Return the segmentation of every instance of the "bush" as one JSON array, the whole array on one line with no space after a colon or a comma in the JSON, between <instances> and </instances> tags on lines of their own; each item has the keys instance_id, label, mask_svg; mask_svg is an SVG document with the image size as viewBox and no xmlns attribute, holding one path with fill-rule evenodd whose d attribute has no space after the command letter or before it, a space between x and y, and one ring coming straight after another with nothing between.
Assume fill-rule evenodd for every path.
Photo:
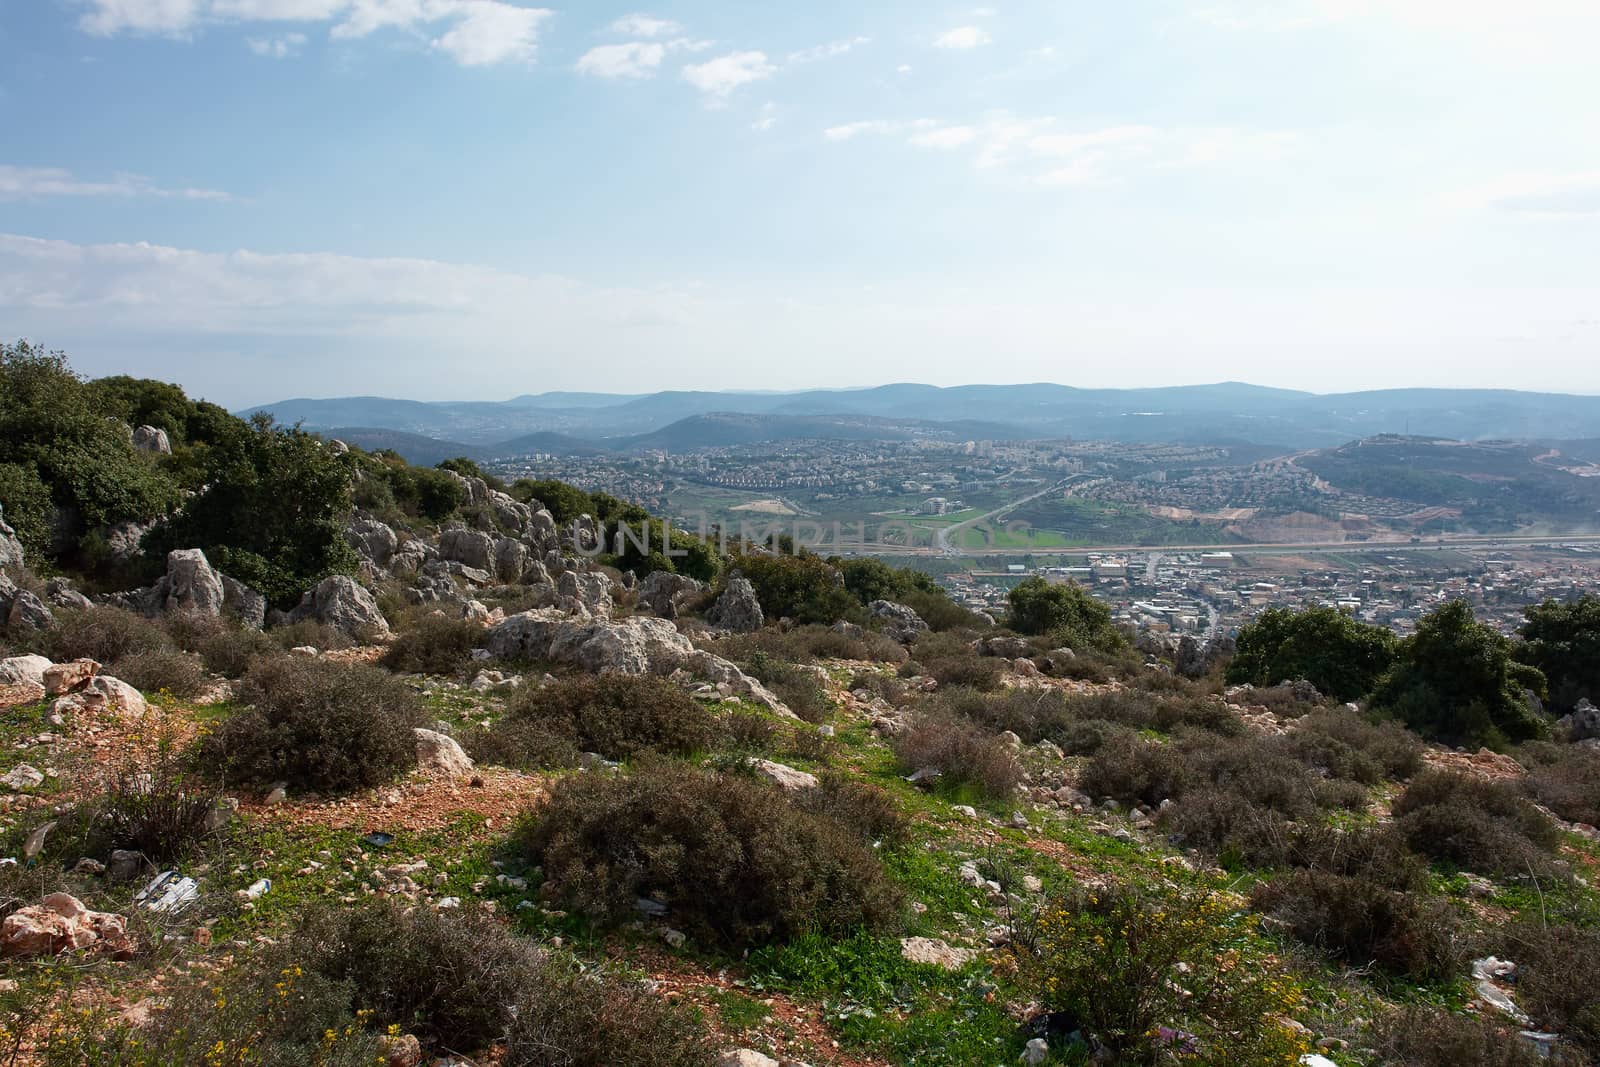
<instances>
[{"instance_id":1,"label":"bush","mask_svg":"<svg viewBox=\"0 0 1600 1067\"><path fill-rule=\"evenodd\" d=\"M1180 693L1156 694L1127 688L1070 697L1067 704L1071 716L1078 719L1095 719L1112 722L1137 730L1151 730L1170 733L1182 727L1193 727L1226 736L1241 736L1248 731L1241 719L1224 704L1208 697L1195 697Z\"/></svg>"},{"instance_id":2,"label":"bush","mask_svg":"<svg viewBox=\"0 0 1600 1067\"><path fill-rule=\"evenodd\" d=\"M166 631L154 622L124 609L107 606L97 606L77 611L58 612L58 626L44 637L46 654L57 662L86 658L105 664L140 653L170 651L172 642Z\"/></svg>"},{"instance_id":3,"label":"bush","mask_svg":"<svg viewBox=\"0 0 1600 1067\"><path fill-rule=\"evenodd\" d=\"M166 691L177 697L193 697L205 689L208 682L204 666L200 658L190 653L171 651L143 651L119 658L107 666L106 672L144 692L155 693Z\"/></svg>"},{"instance_id":4,"label":"bush","mask_svg":"<svg viewBox=\"0 0 1600 1067\"><path fill-rule=\"evenodd\" d=\"M664 903L678 922L727 947L742 947L784 940L808 930L839 935L862 927L879 930L893 926L900 913L902 898L859 831L834 817L803 810L776 788L740 775L712 773L670 763L651 763L626 776L576 775L560 780L536 820L521 833L520 845L546 872L545 895L606 924L634 917L634 902L643 897Z\"/></svg>"},{"instance_id":5,"label":"bush","mask_svg":"<svg viewBox=\"0 0 1600 1067\"><path fill-rule=\"evenodd\" d=\"M1288 980L1268 974L1262 961L1241 960L1238 944L1248 921L1214 896L1197 889L1156 889L1115 885L1050 901L1038 923L1031 950L1022 949L1021 970L1029 990L1046 1012L1061 1012L1109 1050L1111 1063L1164 1064L1178 1058L1201 1065L1294 1063L1310 1042L1280 1021L1300 1001L1300 993Z\"/></svg>"},{"instance_id":6,"label":"bush","mask_svg":"<svg viewBox=\"0 0 1600 1067\"><path fill-rule=\"evenodd\" d=\"M1583 696L1600 700L1600 597L1587 593L1572 603L1563 603L1552 600L1525 609L1526 620L1519 630L1521 641L1515 651L1516 659L1541 671L1548 678L1550 700L1553 706L1561 710L1571 709Z\"/></svg>"},{"instance_id":7,"label":"bush","mask_svg":"<svg viewBox=\"0 0 1600 1067\"><path fill-rule=\"evenodd\" d=\"M464 619L455 619L431 614L423 617L397 637L386 650L380 663L389 670L404 673L454 675L466 670L472 662L471 652L484 639L483 625Z\"/></svg>"},{"instance_id":8,"label":"bush","mask_svg":"<svg viewBox=\"0 0 1600 1067\"><path fill-rule=\"evenodd\" d=\"M523 688L512 697L504 717L489 729L488 745L505 744L508 751L516 749L511 740L534 741L536 756L542 737L557 739L582 751L591 751L613 760L628 760L647 750L684 756L711 748L717 736L717 717L678 686L660 679L611 674L571 676L536 688ZM527 767L538 766L527 759L512 759L510 766Z\"/></svg>"},{"instance_id":9,"label":"bush","mask_svg":"<svg viewBox=\"0 0 1600 1067\"><path fill-rule=\"evenodd\" d=\"M744 664L744 669L772 690L794 713L807 722L819 723L825 720L832 709L826 693L815 674L791 662L775 657L758 648Z\"/></svg>"},{"instance_id":10,"label":"bush","mask_svg":"<svg viewBox=\"0 0 1600 1067\"><path fill-rule=\"evenodd\" d=\"M1196 782L1196 775L1187 757L1174 745L1148 740L1132 734L1110 736L1084 769L1080 777L1080 788L1093 797L1109 797L1127 805L1142 804L1153 807L1165 800L1178 798Z\"/></svg>"},{"instance_id":11,"label":"bush","mask_svg":"<svg viewBox=\"0 0 1600 1067\"><path fill-rule=\"evenodd\" d=\"M1282 608L1269 608L1239 630L1236 652L1225 673L1228 683L1269 687L1286 680L1306 679L1321 692L1342 701L1353 701L1370 692L1381 675L1393 664L1399 639L1387 628L1362 623L1332 607L1312 607L1299 611Z\"/></svg>"},{"instance_id":12,"label":"bush","mask_svg":"<svg viewBox=\"0 0 1600 1067\"><path fill-rule=\"evenodd\" d=\"M1540 874L1549 870L1551 854L1559 842L1559 832L1552 822L1508 785L1450 771L1428 770L1416 777L1392 806L1397 826L1412 849L1432 859L1486 875Z\"/></svg>"},{"instance_id":13,"label":"bush","mask_svg":"<svg viewBox=\"0 0 1600 1067\"><path fill-rule=\"evenodd\" d=\"M786 555L742 555L734 562L738 570L753 586L766 618L771 621L786 617L797 623L813 623L827 626L841 619L860 621L864 619L864 609L846 589L841 574L822 559L812 554Z\"/></svg>"},{"instance_id":14,"label":"bush","mask_svg":"<svg viewBox=\"0 0 1600 1067\"><path fill-rule=\"evenodd\" d=\"M353 647L355 643L345 632L333 626L310 619L305 619L271 629L270 634L280 649L287 650L299 647L311 647L323 652L344 650Z\"/></svg>"},{"instance_id":15,"label":"bush","mask_svg":"<svg viewBox=\"0 0 1600 1067\"><path fill-rule=\"evenodd\" d=\"M1513 1030L1477 1016L1455 1013L1425 1006L1412 1006L1397 1014L1379 1029L1379 1053L1384 1063L1397 1067L1577 1067L1581 1060L1560 1053L1552 1059L1543 1058Z\"/></svg>"},{"instance_id":16,"label":"bush","mask_svg":"<svg viewBox=\"0 0 1600 1067\"><path fill-rule=\"evenodd\" d=\"M749 634L731 635L711 643L708 647L725 658L743 663L762 652L774 660L800 664L811 663L821 659L834 659L893 663L902 663L909 657L904 647L880 633L856 628L837 630L822 625L807 625L794 628L786 632L771 627Z\"/></svg>"},{"instance_id":17,"label":"bush","mask_svg":"<svg viewBox=\"0 0 1600 1067\"><path fill-rule=\"evenodd\" d=\"M1502 931L1506 954L1517 963L1517 997L1519 1005L1544 1029L1558 1032L1591 1055L1600 1056L1600 1001L1594 993L1600 988L1600 930L1563 925L1546 927L1525 922Z\"/></svg>"},{"instance_id":18,"label":"bush","mask_svg":"<svg viewBox=\"0 0 1600 1067\"><path fill-rule=\"evenodd\" d=\"M1127 644L1127 639L1113 623L1110 608L1073 583L1052 584L1038 576L1027 578L1008 593L1009 625L1019 633L1031 635L1052 635L1058 644L1064 644L1076 650L1082 648L1116 651Z\"/></svg>"},{"instance_id":19,"label":"bush","mask_svg":"<svg viewBox=\"0 0 1600 1067\"><path fill-rule=\"evenodd\" d=\"M222 722L199 742L199 758L225 780L263 788L281 780L298 789L335 793L375 786L416 765L415 727L423 726L426 718L415 694L399 680L374 666L339 664L320 659L284 656L254 661L243 678L239 700L248 707Z\"/></svg>"},{"instance_id":20,"label":"bush","mask_svg":"<svg viewBox=\"0 0 1600 1067\"><path fill-rule=\"evenodd\" d=\"M1369 767L1374 766L1382 777L1407 779L1421 768L1423 747L1418 738L1400 725L1389 722L1375 723L1347 708L1316 710L1299 720L1291 736L1307 744L1301 751L1308 754L1317 750L1319 739L1327 739L1343 745L1352 755L1343 756L1344 763L1340 769L1329 766L1328 771L1372 785L1376 782ZM1339 751L1324 747L1323 752Z\"/></svg>"},{"instance_id":21,"label":"bush","mask_svg":"<svg viewBox=\"0 0 1600 1067\"><path fill-rule=\"evenodd\" d=\"M1417 894L1391 890L1365 878L1302 869L1257 886L1252 896L1253 906L1286 924L1292 936L1359 968L1373 963L1390 972L1420 982L1444 980L1456 974L1465 959L1460 927L1448 903Z\"/></svg>"},{"instance_id":22,"label":"bush","mask_svg":"<svg viewBox=\"0 0 1600 1067\"><path fill-rule=\"evenodd\" d=\"M1462 745L1501 747L1508 741L1517 742L1544 737L1550 726L1526 693L1543 694L1546 680L1536 669L1513 661L1513 643L1485 624L1476 621L1469 605L1459 600L1445 604L1419 619L1416 632L1401 643L1396 665L1380 680L1370 703L1379 712L1392 715L1426 738Z\"/></svg>"},{"instance_id":23,"label":"bush","mask_svg":"<svg viewBox=\"0 0 1600 1067\"><path fill-rule=\"evenodd\" d=\"M795 803L806 811L835 820L853 829L864 838L877 842L902 843L907 839L909 823L893 796L879 787L854 780L839 772L827 771L820 776L821 788L804 791L795 797Z\"/></svg>"},{"instance_id":24,"label":"bush","mask_svg":"<svg viewBox=\"0 0 1600 1067\"><path fill-rule=\"evenodd\" d=\"M771 719L759 713L741 710L735 710L722 715L719 721L724 744L735 751L754 752L765 751L771 746L778 731L777 727Z\"/></svg>"},{"instance_id":25,"label":"bush","mask_svg":"<svg viewBox=\"0 0 1600 1067\"><path fill-rule=\"evenodd\" d=\"M1530 794L1564 820L1593 826L1600 825L1600 755L1578 746L1559 746L1539 744L1524 757L1531 764L1525 785Z\"/></svg>"},{"instance_id":26,"label":"bush","mask_svg":"<svg viewBox=\"0 0 1600 1067\"><path fill-rule=\"evenodd\" d=\"M258 630L241 628L221 630L199 641L197 651L207 669L230 679L242 677L253 659L281 651L281 646L273 637Z\"/></svg>"},{"instance_id":27,"label":"bush","mask_svg":"<svg viewBox=\"0 0 1600 1067\"><path fill-rule=\"evenodd\" d=\"M1233 790L1213 787L1197 788L1162 815L1162 824L1186 846L1204 850L1217 856L1220 863L1230 867L1241 864L1257 867L1271 867L1286 863L1293 849L1294 829L1283 815L1269 808L1260 807Z\"/></svg>"},{"instance_id":28,"label":"bush","mask_svg":"<svg viewBox=\"0 0 1600 1067\"><path fill-rule=\"evenodd\" d=\"M1010 798L1022 781L1023 770L1015 752L996 735L957 718L924 713L918 716L909 728L894 737L892 744L900 770L909 774L929 767L940 771L940 783L972 788L988 799L1002 801Z\"/></svg>"},{"instance_id":29,"label":"bush","mask_svg":"<svg viewBox=\"0 0 1600 1067\"><path fill-rule=\"evenodd\" d=\"M981 657L971 654L953 656L923 657L926 672L942 686L957 686L985 692L999 689L1005 671L1001 663L993 658Z\"/></svg>"}]
</instances>

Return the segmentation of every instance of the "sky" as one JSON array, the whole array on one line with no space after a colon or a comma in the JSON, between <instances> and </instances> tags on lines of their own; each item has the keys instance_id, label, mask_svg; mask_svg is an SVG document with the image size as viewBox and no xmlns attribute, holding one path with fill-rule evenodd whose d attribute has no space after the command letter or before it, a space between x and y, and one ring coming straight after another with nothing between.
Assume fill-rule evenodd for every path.
<instances>
[{"instance_id":1,"label":"sky","mask_svg":"<svg viewBox=\"0 0 1600 1067\"><path fill-rule=\"evenodd\" d=\"M1600 393L1600 3L1589 0L1063 0L986 5L890 0L622 4L552 0L0 0L0 336L64 349L83 373L157 376L232 408L296 396L379 395L426 399L496 399L549 390L761 389L1046 381L1097 388L1238 380L1325 392L1397 386L1478 386Z\"/></svg>"}]
</instances>

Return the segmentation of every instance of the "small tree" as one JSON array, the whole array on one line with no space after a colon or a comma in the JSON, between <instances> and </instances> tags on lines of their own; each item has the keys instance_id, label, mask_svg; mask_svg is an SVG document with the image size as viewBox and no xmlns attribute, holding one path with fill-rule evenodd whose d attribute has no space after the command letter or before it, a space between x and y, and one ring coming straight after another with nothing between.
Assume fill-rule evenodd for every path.
<instances>
[{"instance_id":1,"label":"small tree","mask_svg":"<svg viewBox=\"0 0 1600 1067\"><path fill-rule=\"evenodd\" d=\"M1526 621L1519 631L1521 642L1515 653L1517 660L1541 671L1547 677L1551 704L1563 710L1572 708L1582 697L1600 701L1600 597L1586 594L1576 601L1567 603L1550 600L1525 610Z\"/></svg>"},{"instance_id":2,"label":"small tree","mask_svg":"<svg viewBox=\"0 0 1600 1067\"><path fill-rule=\"evenodd\" d=\"M1497 746L1541 737L1548 733L1548 721L1527 697L1529 691L1542 696L1546 682L1539 670L1514 661L1512 641L1476 620L1468 603L1458 600L1447 603L1420 619L1416 632L1400 644L1396 665L1380 680L1371 700L1374 708L1393 715L1424 736L1451 743Z\"/></svg>"},{"instance_id":3,"label":"small tree","mask_svg":"<svg viewBox=\"0 0 1600 1067\"><path fill-rule=\"evenodd\" d=\"M1050 634L1075 647L1092 647L1107 650L1120 648L1126 640L1113 623L1110 609L1074 583L1051 584L1036 576L1025 580L1009 592L1010 626L1021 633L1035 635Z\"/></svg>"},{"instance_id":4,"label":"small tree","mask_svg":"<svg viewBox=\"0 0 1600 1067\"><path fill-rule=\"evenodd\" d=\"M1371 691L1380 676L1393 664L1399 639L1388 629L1359 622L1347 614L1330 607L1310 607L1300 611L1272 607L1239 630L1236 652L1226 672L1230 683L1269 686L1287 680L1305 679L1315 685L1321 693L1351 702Z\"/></svg>"}]
</instances>

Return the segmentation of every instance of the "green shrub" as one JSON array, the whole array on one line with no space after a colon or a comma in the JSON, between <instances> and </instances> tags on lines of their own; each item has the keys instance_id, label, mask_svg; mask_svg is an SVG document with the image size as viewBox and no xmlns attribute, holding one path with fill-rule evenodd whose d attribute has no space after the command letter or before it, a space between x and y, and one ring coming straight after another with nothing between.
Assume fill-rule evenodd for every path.
<instances>
[{"instance_id":1,"label":"green shrub","mask_svg":"<svg viewBox=\"0 0 1600 1067\"><path fill-rule=\"evenodd\" d=\"M1053 584L1038 576L1027 578L1008 593L1009 625L1019 633L1031 635L1051 635L1056 643L1067 645L1076 651L1081 648L1114 651L1126 646L1128 640L1115 625L1109 608L1077 585L1070 583Z\"/></svg>"},{"instance_id":2,"label":"green shrub","mask_svg":"<svg viewBox=\"0 0 1600 1067\"><path fill-rule=\"evenodd\" d=\"M242 676L254 658L280 652L282 646L271 636L258 630L240 628L222 630L201 640L196 649L207 669L230 679Z\"/></svg>"},{"instance_id":3,"label":"green shrub","mask_svg":"<svg viewBox=\"0 0 1600 1067\"><path fill-rule=\"evenodd\" d=\"M484 638L483 626L467 619L454 619L437 615L426 615L402 632L385 650L381 664L388 669L395 672L443 675L454 675L466 670L472 662L471 652Z\"/></svg>"},{"instance_id":4,"label":"green shrub","mask_svg":"<svg viewBox=\"0 0 1600 1067\"><path fill-rule=\"evenodd\" d=\"M724 714L718 719L724 745L736 751L753 752L767 751L771 746L778 732L776 724L767 716L754 712L742 710L734 710Z\"/></svg>"},{"instance_id":5,"label":"green shrub","mask_svg":"<svg viewBox=\"0 0 1600 1067\"><path fill-rule=\"evenodd\" d=\"M1113 885L1049 901L1021 957L1023 980L1044 1011L1064 1013L1079 1024L1086 1035L1106 1047L1112 1063L1293 1064L1310 1042L1284 1025L1281 1019L1300 1002L1301 994L1291 981L1268 973L1263 961L1242 959L1238 944L1249 917L1234 913L1219 898L1197 889L1160 889Z\"/></svg>"},{"instance_id":6,"label":"green shrub","mask_svg":"<svg viewBox=\"0 0 1600 1067\"><path fill-rule=\"evenodd\" d=\"M498 746L512 758L509 766L537 767L529 758L514 758L519 744L530 743L529 757L543 755L550 739L615 760L628 760L647 750L682 756L709 749L717 738L717 716L675 684L657 678L605 674L572 676L542 686L521 688L511 699L504 717L488 730L489 738L474 743L487 752Z\"/></svg>"},{"instance_id":7,"label":"green shrub","mask_svg":"<svg viewBox=\"0 0 1600 1067\"><path fill-rule=\"evenodd\" d=\"M1509 785L1451 771L1429 770L1417 776L1392 806L1398 828L1414 851L1435 860L1487 875L1541 874L1549 870L1551 855L1560 839L1556 826Z\"/></svg>"},{"instance_id":8,"label":"green shrub","mask_svg":"<svg viewBox=\"0 0 1600 1067\"><path fill-rule=\"evenodd\" d=\"M833 817L802 810L776 788L740 775L713 773L663 762L647 764L628 776L576 775L560 780L538 817L520 834L521 849L546 872L545 895L600 922L617 923L635 915L634 901L647 897L667 906L673 922L731 948L781 941L810 930L839 934L863 927L882 930L896 923L902 898L859 831Z\"/></svg>"},{"instance_id":9,"label":"green shrub","mask_svg":"<svg viewBox=\"0 0 1600 1067\"><path fill-rule=\"evenodd\" d=\"M1022 780L1023 770L1015 752L996 735L958 718L925 713L918 716L908 728L894 737L892 744L900 770L908 775L929 767L940 772L940 784L970 787L991 800L1001 801L1011 798Z\"/></svg>"},{"instance_id":10,"label":"green shrub","mask_svg":"<svg viewBox=\"0 0 1600 1067\"><path fill-rule=\"evenodd\" d=\"M733 562L738 571L752 584L767 620L788 618L799 624L813 623L827 626L841 619L860 621L864 618L864 609L846 589L841 574L821 558L810 554L785 555L743 555Z\"/></svg>"},{"instance_id":11,"label":"green shrub","mask_svg":"<svg viewBox=\"0 0 1600 1067\"><path fill-rule=\"evenodd\" d=\"M745 670L771 689L778 698L803 720L813 723L825 721L832 709L826 693L816 675L791 662L775 657L758 648L743 665Z\"/></svg>"},{"instance_id":12,"label":"green shrub","mask_svg":"<svg viewBox=\"0 0 1600 1067\"><path fill-rule=\"evenodd\" d=\"M1584 696L1600 700L1600 597L1587 593L1575 601L1567 603L1550 600L1525 609L1526 620L1519 630L1520 642L1514 651L1518 660L1539 670L1548 678L1550 700L1553 707L1563 710L1570 709Z\"/></svg>"},{"instance_id":13,"label":"green shrub","mask_svg":"<svg viewBox=\"0 0 1600 1067\"><path fill-rule=\"evenodd\" d=\"M262 788L280 780L295 788L332 794L377 785L416 765L414 728L423 726L426 718L415 694L398 679L376 667L335 663L316 658L284 656L254 661L243 678L238 700L247 707L220 723L198 743L201 762L225 780Z\"/></svg>"},{"instance_id":14,"label":"green shrub","mask_svg":"<svg viewBox=\"0 0 1600 1067\"><path fill-rule=\"evenodd\" d=\"M1389 722L1375 723L1348 708L1315 710L1295 723L1293 736L1303 741L1310 739L1328 739L1343 745L1354 755L1344 755L1341 769L1327 768L1335 774L1372 784L1376 782L1369 767L1375 766L1379 776L1404 779L1421 769L1423 748L1418 738L1396 723Z\"/></svg>"},{"instance_id":15,"label":"green shrub","mask_svg":"<svg viewBox=\"0 0 1600 1067\"><path fill-rule=\"evenodd\" d=\"M1461 930L1448 903L1418 894L1392 890L1360 876L1350 876L1303 869L1258 885L1252 895L1253 906L1283 923L1294 937L1359 968L1371 964L1418 982L1440 981L1452 977L1466 960Z\"/></svg>"},{"instance_id":16,"label":"green shrub","mask_svg":"<svg viewBox=\"0 0 1600 1067\"><path fill-rule=\"evenodd\" d=\"M1284 608L1269 608L1239 630L1236 652L1226 671L1227 682L1267 687L1289 680L1307 679L1321 692L1342 701L1354 701L1371 691L1378 679L1393 664L1399 639L1387 628L1365 624L1334 608L1317 606L1297 611Z\"/></svg>"},{"instance_id":17,"label":"green shrub","mask_svg":"<svg viewBox=\"0 0 1600 1067\"><path fill-rule=\"evenodd\" d=\"M1142 804L1155 807L1165 800L1178 798L1196 782L1197 775L1186 755L1175 745L1148 740L1133 734L1120 734L1109 737L1085 767L1080 777L1080 789L1094 797L1108 797L1126 805Z\"/></svg>"}]
</instances>

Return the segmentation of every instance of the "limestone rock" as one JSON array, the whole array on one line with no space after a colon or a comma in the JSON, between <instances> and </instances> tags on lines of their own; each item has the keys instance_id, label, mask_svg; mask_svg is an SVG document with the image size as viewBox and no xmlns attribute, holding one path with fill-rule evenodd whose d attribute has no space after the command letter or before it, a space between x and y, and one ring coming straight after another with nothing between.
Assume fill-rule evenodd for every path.
<instances>
[{"instance_id":1,"label":"limestone rock","mask_svg":"<svg viewBox=\"0 0 1600 1067\"><path fill-rule=\"evenodd\" d=\"M475 765L455 739L444 734L421 728L414 728L418 765L423 769L442 773L452 777L462 777L472 774Z\"/></svg>"},{"instance_id":2,"label":"limestone rock","mask_svg":"<svg viewBox=\"0 0 1600 1067\"><path fill-rule=\"evenodd\" d=\"M710 625L738 632L752 632L761 628L765 620L759 600L751 583L742 576L736 575L727 580L724 589L705 617Z\"/></svg>"},{"instance_id":3,"label":"limestone rock","mask_svg":"<svg viewBox=\"0 0 1600 1067\"><path fill-rule=\"evenodd\" d=\"M667 571L654 571L638 586L638 602L660 618L675 620L689 601L703 594L706 585L692 578Z\"/></svg>"},{"instance_id":4,"label":"limestone rock","mask_svg":"<svg viewBox=\"0 0 1600 1067\"><path fill-rule=\"evenodd\" d=\"M942 940L924 937L910 937L901 940L902 957L911 962L934 965L946 970L958 970L972 960L976 954L973 950L955 947Z\"/></svg>"},{"instance_id":5,"label":"limestone rock","mask_svg":"<svg viewBox=\"0 0 1600 1067\"><path fill-rule=\"evenodd\" d=\"M344 534L346 540L361 559L368 561L381 568L388 568L399 546L399 539L395 531L385 523L370 518L353 522L346 527Z\"/></svg>"},{"instance_id":6,"label":"limestone rock","mask_svg":"<svg viewBox=\"0 0 1600 1067\"><path fill-rule=\"evenodd\" d=\"M495 540L488 533L459 527L444 530L441 535L439 545L440 559L461 563L478 570L490 571L495 567Z\"/></svg>"},{"instance_id":7,"label":"limestone rock","mask_svg":"<svg viewBox=\"0 0 1600 1067\"><path fill-rule=\"evenodd\" d=\"M44 686L44 677L46 672L52 665L48 658L34 654L23 655L0 659L0 686L31 685Z\"/></svg>"},{"instance_id":8,"label":"limestone rock","mask_svg":"<svg viewBox=\"0 0 1600 1067\"><path fill-rule=\"evenodd\" d=\"M290 615L292 622L310 618L334 627L347 634L354 634L362 630L370 630L385 634L389 632L388 623L378 609L372 594L347 576L335 575L327 578L306 593L301 602Z\"/></svg>"},{"instance_id":9,"label":"limestone rock","mask_svg":"<svg viewBox=\"0 0 1600 1067\"><path fill-rule=\"evenodd\" d=\"M8 916L0 926L0 957L29 957L55 955L69 951L91 949L111 955L115 959L132 958L134 946L126 931L126 921L123 916L91 911L75 898L65 893L54 893L43 898L40 904L22 908Z\"/></svg>"},{"instance_id":10,"label":"limestone rock","mask_svg":"<svg viewBox=\"0 0 1600 1067\"><path fill-rule=\"evenodd\" d=\"M59 695L75 691L84 687L95 677L100 668L99 664L88 658L47 666L43 671L41 681L48 695Z\"/></svg>"},{"instance_id":11,"label":"limestone rock","mask_svg":"<svg viewBox=\"0 0 1600 1067\"><path fill-rule=\"evenodd\" d=\"M55 626L55 619L49 608L36 594L26 590L19 590L10 601L9 609L5 615L5 622L13 629L49 630Z\"/></svg>"},{"instance_id":12,"label":"limestone rock","mask_svg":"<svg viewBox=\"0 0 1600 1067\"><path fill-rule=\"evenodd\" d=\"M758 776L778 786L786 792L800 792L818 787L819 782L816 776L776 762L764 759L752 760L751 766Z\"/></svg>"},{"instance_id":13,"label":"limestone rock","mask_svg":"<svg viewBox=\"0 0 1600 1067\"><path fill-rule=\"evenodd\" d=\"M869 614L875 619L880 620L883 633L901 644L909 644L931 628L910 606L886 600L875 600L868 605Z\"/></svg>"},{"instance_id":14,"label":"limestone rock","mask_svg":"<svg viewBox=\"0 0 1600 1067\"><path fill-rule=\"evenodd\" d=\"M169 437L164 429L146 425L141 425L132 431L132 442L135 448L146 453L162 455L171 455L171 447Z\"/></svg>"},{"instance_id":15,"label":"limestone rock","mask_svg":"<svg viewBox=\"0 0 1600 1067\"><path fill-rule=\"evenodd\" d=\"M97 675L86 686L82 695L87 696L95 695L124 716L137 717L144 715L147 705L142 694L135 688L127 683L108 675Z\"/></svg>"},{"instance_id":16,"label":"limestone rock","mask_svg":"<svg viewBox=\"0 0 1600 1067\"><path fill-rule=\"evenodd\" d=\"M1600 710L1587 698L1582 698L1578 702L1573 711L1558 722L1557 726L1559 735L1572 742L1579 742L1600 737Z\"/></svg>"},{"instance_id":17,"label":"limestone rock","mask_svg":"<svg viewBox=\"0 0 1600 1067\"><path fill-rule=\"evenodd\" d=\"M614 605L613 594L614 585L610 577L602 573L585 573L569 570L559 576L556 586L558 594L564 598L571 598L581 605L590 614L598 616L610 615Z\"/></svg>"},{"instance_id":18,"label":"limestone rock","mask_svg":"<svg viewBox=\"0 0 1600 1067\"><path fill-rule=\"evenodd\" d=\"M220 575L210 564L202 549L176 549L168 553L166 574L162 586L162 606L168 613L187 613L210 618L220 617L224 601L224 590Z\"/></svg>"},{"instance_id":19,"label":"limestone rock","mask_svg":"<svg viewBox=\"0 0 1600 1067\"><path fill-rule=\"evenodd\" d=\"M23 547L15 535L15 530L4 521L3 508L0 508L0 568L22 568L25 563Z\"/></svg>"}]
</instances>

